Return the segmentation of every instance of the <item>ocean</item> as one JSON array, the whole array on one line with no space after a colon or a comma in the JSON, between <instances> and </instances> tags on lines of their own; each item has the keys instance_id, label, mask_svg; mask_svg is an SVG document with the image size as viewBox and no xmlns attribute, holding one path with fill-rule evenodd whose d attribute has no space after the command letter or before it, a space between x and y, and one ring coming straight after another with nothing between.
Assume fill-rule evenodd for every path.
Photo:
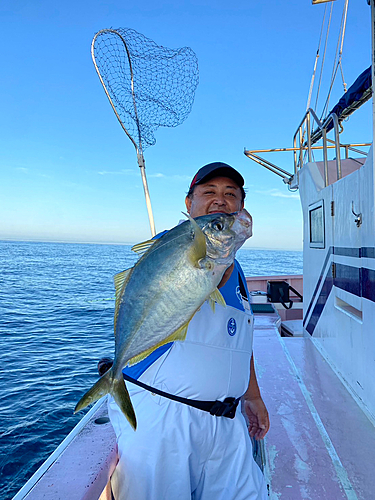
<instances>
[{"instance_id":1,"label":"ocean","mask_svg":"<svg viewBox=\"0 0 375 500\"><path fill-rule=\"evenodd\" d=\"M73 415L74 406L81 396L97 379L97 362L101 357L113 355L114 346L113 331L114 296L113 275L132 266L138 258L127 245L78 244L0 241L0 349L2 353L0 376L0 499L11 499L79 421L84 413ZM247 276L288 274L302 274L302 252L241 249L236 255Z\"/></svg>"}]
</instances>

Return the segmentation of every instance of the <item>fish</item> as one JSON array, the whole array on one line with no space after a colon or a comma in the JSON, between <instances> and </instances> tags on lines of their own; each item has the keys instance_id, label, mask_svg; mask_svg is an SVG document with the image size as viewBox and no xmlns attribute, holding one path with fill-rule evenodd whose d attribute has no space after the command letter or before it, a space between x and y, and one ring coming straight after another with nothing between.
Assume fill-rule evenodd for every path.
<instances>
[{"instance_id":1,"label":"fish","mask_svg":"<svg viewBox=\"0 0 375 500\"><path fill-rule=\"evenodd\" d=\"M114 320L115 342L115 354L113 366L84 394L75 407L75 413L107 394L111 394L134 430L136 429L136 415L122 375L123 368L127 365L132 366L145 358L160 346L173 341L183 341L186 337L189 322L207 299L214 311L216 303L226 305L221 293L217 288L226 270L233 262L237 251L252 234L252 220L250 214L244 209L233 214L215 213L194 218L190 217L157 239L148 241L135 245L132 249L141 256L137 263L131 268L115 275L114 279L116 292Z\"/></svg>"}]
</instances>

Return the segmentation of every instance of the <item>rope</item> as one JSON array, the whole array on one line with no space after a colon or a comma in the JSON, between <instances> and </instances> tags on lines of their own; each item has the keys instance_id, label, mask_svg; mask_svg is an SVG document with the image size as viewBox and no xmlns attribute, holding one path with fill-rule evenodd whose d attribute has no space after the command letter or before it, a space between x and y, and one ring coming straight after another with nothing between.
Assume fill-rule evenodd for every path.
<instances>
[{"instance_id":1,"label":"rope","mask_svg":"<svg viewBox=\"0 0 375 500\"><path fill-rule=\"evenodd\" d=\"M306 110L307 112L310 107L310 106L314 84L316 71L319 57L321 43L325 21L326 14L327 8L327 3L325 6L323 18L320 33L317 51L315 60L314 65L313 72L311 80L310 85L307 102ZM306 132L307 127L306 122L303 127L302 138L301 142L303 145ZM306 153L305 151L304 158L306 158L307 151Z\"/></svg>"},{"instance_id":2,"label":"rope","mask_svg":"<svg viewBox=\"0 0 375 500\"><path fill-rule=\"evenodd\" d=\"M331 95L334 82L335 81L338 69L340 66L343 80L344 87L344 91L346 91L346 84L343 77L342 64L341 65L342 57L342 52L345 34L347 17L348 5L349 0L345 0L345 1L340 27L338 40L333 67L330 86L327 98L322 112L321 119L326 117L328 113L329 100Z\"/></svg>"},{"instance_id":3,"label":"rope","mask_svg":"<svg viewBox=\"0 0 375 500\"><path fill-rule=\"evenodd\" d=\"M314 110L316 111L318 103L318 101L320 90L322 78L324 66L327 47L328 38L329 34L331 21L332 17L333 7L333 1L331 4L330 14L327 29L325 43L323 56L320 75L317 93Z\"/></svg>"},{"instance_id":4,"label":"rope","mask_svg":"<svg viewBox=\"0 0 375 500\"><path fill-rule=\"evenodd\" d=\"M306 109L306 112L310 107L311 100L314 83L315 79L315 75L318 61L323 31L324 26L327 7L326 3L323 18L318 45L318 47L315 60L313 72L310 85Z\"/></svg>"},{"instance_id":5,"label":"rope","mask_svg":"<svg viewBox=\"0 0 375 500\"><path fill-rule=\"evenodd\" d=\"M343 72L342 64L340 60L340 68L343 85L344 91L345 93L347 90L347 84L346 84Z\"/></svg>"}]
</instances>

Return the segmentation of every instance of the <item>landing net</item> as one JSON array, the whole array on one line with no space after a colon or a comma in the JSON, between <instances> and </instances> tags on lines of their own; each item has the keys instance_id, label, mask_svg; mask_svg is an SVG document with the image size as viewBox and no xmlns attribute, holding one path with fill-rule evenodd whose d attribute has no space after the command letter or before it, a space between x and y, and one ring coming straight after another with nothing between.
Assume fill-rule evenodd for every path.
<instances>
[{"instance_id":1,"label":"landing net","mask_svg":"<svg viewBox=\"0 0 375 500\"><path fill-rule=\"evenodd\" d=\"M94 37L91 48L92 57L96 70L113 109L123 129L135 146L144 187L152 234L155 232L146 178L143 151L156 143L154 133L159 126L174 127L182 123L187 117L191 110L198 81L198 64L196 54L188 47L171 49L161 46L134 30L126 28L100 30Z\"/></svg>"},{"instance_id":2,"label":"landing net","mask_svg":"<svg viewBox=\"0 0 375 500\"><path fill-rule=\"evenodd\" d=\"M124 28L102 30L95 35L92 46L92 52L94 61L114 106L127 131L143 150L156 143L154 133L159 126L172 127L180 125L187 117L191 110L198 81L198 64L196 54L188 47L174 49L158 46L155 42L132 29Z\"/></svg>"}]
</instances>

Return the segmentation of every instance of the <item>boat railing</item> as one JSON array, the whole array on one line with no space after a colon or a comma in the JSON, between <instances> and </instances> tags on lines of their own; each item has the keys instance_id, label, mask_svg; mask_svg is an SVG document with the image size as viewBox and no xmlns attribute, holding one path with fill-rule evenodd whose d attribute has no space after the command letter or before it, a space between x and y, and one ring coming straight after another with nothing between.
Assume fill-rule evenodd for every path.
<instances>
[{"instance_id":1,"label":"boat railing","mask_svg":"<svg viewBox=\"0 0 375 500\"><path fill-rule=\"evenodd\" d=\"M109 480L116 466L117 460L117 449L116 438L107 413L107 397L103 397L92 407L63 441L11 500L67 499L72 500L108 500L112 498Z\"/></svg>"},{"instance_id":2,"label":"boat railing","mask_svg":"<svg viewBox=\"0 0 375 500\"><path fill-rule=\"evenodd\" d=\"M293 151L293 148L277 148L279 149L255 150L250 151L245 149L244 154L250 159L254 161L279 176L283 178L283 180L286 184L290 184L293 174L285 170L266 159L259 156L257 153L289 151Z\"/></svg>"},{"instance_id":3,"label":"boat railing","mask_svg":"<svg viewBox=\"0 0 375 500\"><path fill-rule=\"evenodd\" d=\"M312 123L315 122L323 140L324 181L324 185L328 186L328 161L327 136L328 128L332 123L333 125L335 139L334 143L336 155L337 179L341 179L341 161L339 135L339 123L337 115L334 113L330 114L323 123L319 119L313 110L309 108L301 121L293 138L294 152L294 174L297 175L298 169L303 167L304 146L307 147L308 162L312 162L312 154L311 145L315 142L311 132ZM297 160L297 136L299 139L299 154ZM304 140L305 132L307 136L307 141Z\"/></svg>"},{"instance_id":4,"label":"boat railing","mask_svg":"<svg viewBox=\"0 0 375 500\"><path fill-rule=\"evenodd\" d=\"M339 136L341 126L338 117L335 113L331 113L322 123L314 111L310 107L301 121L293 138L294 152L294 175L297 176L298 169L303 167L304 159L304 154L307 150L308 163L313 161L313 149L322 149L323 153L324 175L323 173L325 187L329 185L328 172L328 149L334 148L336 154L335 158L337 174L337 180L342 179L341 158L340 148L345 148L345 159L349 158L349 150L366 156L367 152L358 149L353 146L370 146L370 143L355 144L341 144ZM334 140L328 139L327 134L333 128L334 134ZM321 139L323 140L323 145L319 147L313 147L314 143ZM315 122L316 128L312 132L312 126ZM307 140L304 139L306 133ZM297 147L298 138L299 142Z\"/></svg>"},{"instance_id":5,"label":"boat railing","mask_svg":"<svg viewBox=\"0 0 375 500\"><path fill-rule=\"evenodd\" d=\"M325 187L329 184L328 173L328 149L335 149L335 155L337 175L337 180L342 179L341 158L341 154L340 150L344 149L345 159L349 159L349 151L365 156L367 156L367 152L357 148L371 146L371 143L366 143L348 144L340 143L339 135L342 129L338 118L336 114L332 112L322 123L319 119L314 111L310 107L301 121L293 138L293 148L279 148L252 150L244 150L244 154L250 159L261 165L282 178L286 184L291 185L296 180L298 171L303 166L306 151L308 162L313 162L313 150L323 150L323 156L324 170L323 174ZM294 158L294 173L289 172L268 160L263 157L259 156L259 153L282 152L293 152ZM334 140L328 138L327 133L334 129ZM323 139L323 145L314 145L319 139ZM315 129L312 128L315 123Z\"/></svg>"}]
</instances>

